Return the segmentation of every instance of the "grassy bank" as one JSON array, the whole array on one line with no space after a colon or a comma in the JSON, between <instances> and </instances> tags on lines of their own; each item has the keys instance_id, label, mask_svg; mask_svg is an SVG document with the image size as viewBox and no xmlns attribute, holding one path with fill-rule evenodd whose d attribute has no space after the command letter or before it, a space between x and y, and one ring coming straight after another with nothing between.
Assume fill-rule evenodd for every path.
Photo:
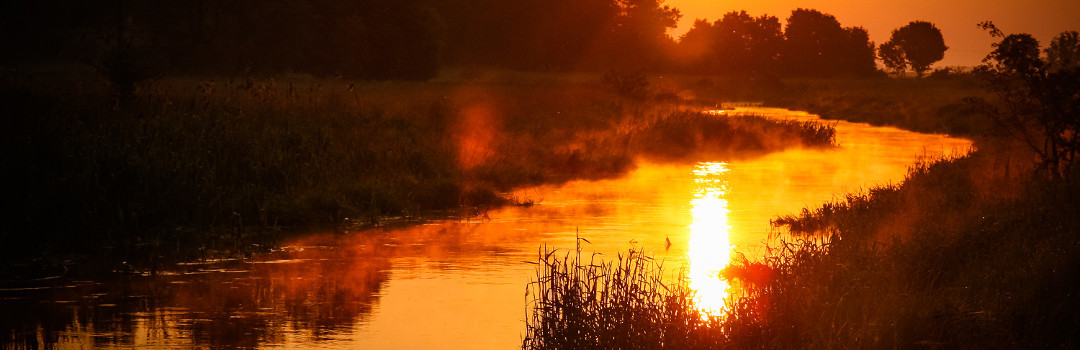
<instances>
[{"instance_id":1,"label":"grassy bank","mask_svg":"<svg viewBox=\"0 0 1080 350\"><path fill-rule=\"evenodd\" d=\"M1068 348L1080 347L1080 301L1075 292L1080 286L1075 277L1080 269L1080 186L1076 181L1080 168L1065 161L1065 170L1047 171L1043 161L1017 140L1004 137L991 119L978 114L960 99L987 96L968 75L924 80L779 80L729 84L740 79L685 81L699 101L756 101L819 113L826 117L971 137L977 140L979 150L964 157L914 165L903 184L878 187L772 221L787 231L765 256L736 260L720 274L739 287L723 317L696 320L694 331L674 340L655 341L668 324L684 324L686 317L666 314L668 307L619 306L649 314L635 319L649 335L626 334L610 335L584 331L551 334L532 332L525 348L548 348L580 338L614 347L647 348L679 343L691 348ZM694 307L680 287L654 288L656 276L648 274L639 287L627 288L629 300L684 300L684 308ZM547 306L532 308L531 325L560 314ZM605 290L591 285L569 290L562 285L545 288L590 296ZM602 307L585 313L579 324L601 321ZM553 269L541 266L539 281L555 281ZM648 345L621 342L630 338L652 341ZM559 299L539 295L537 305ZM563 270L590 269L590 265L580 264ZM633 265L620 262L614 273Z\"/></svg>"},{"instance_id":2,"label":"grassy bank","mask_svg":"<svg viewBox=\"0 0 1080 350\"><path fill-rule=\"evenodd\" d=\"M1025 158L980 151L965 157L914 166L904 184L877 188L794 215L777 218L774 223L791 229L787 241L756 262L736 261L724 274L742 283L748 271L768 271L728 302L730 311L718 320L699 321L697 331L677 341L691 342L706 336L712 343L689 348L732 347L736 348L1070 348L1080 345L1080 299L1076 295L1080 265L1080 200L1080 187L1074 182L1035 175ZM604 336L603 341L630 348L666 345L655 341L645 345L620 343L635 334L603 335L587 332L571 332L550 336L541 332L529 336L544 340L525 344L531 348L547 348L566 338ZM655 339L669 323L682 324L686 317L667 313L660 305L645 309L649 316L633 318ZM629 290L626 300L664 300L684 297L678 288L653 288L655 282L644 282ZM568 289L573 283L562 283L544 290L568 290L561 299L604 291L589 285ZM608 322L598 310L587 311L577 323ZM545 319L563 313L537 308L532 311L534 319ZM540 281L552 282L552 267L542 267ZM609 270L639 269L633 264L621 263ZM550 305L550 298L538 298L541 305ZM650 281L658 276L648 274L639 280Z\"/></svg>"},{"instance_id":3,"label":"grassy bank","mask_svg":"<svg viewBox=\"0 0 1080 350\"><path fill-rule=\"evenodd\" d=\"M9 219L0 230L6 260L50 256L62 261L69 252L151 260L167 257L236 253L271 244L280 232L313 228L330 229L376 222L390 216L413 218L475 215L491 207L508 204L501 194L518 186L617 176L630 170L638 157L666 160L758 154L790 147L831 145L833 130L815 125L778 122L755 117L719 117L680 107L677 103L629 99L612 94L594 77L531 75L454 78L425 83L375 82L364 83L299 76L225 79L166 78L140 85L132 99L116 100L107 85L90 72L54 74L5 71L0 88L0 113L4 114L2 132L5 213Z\"/></svg>"},{"instance_id":4,"label":"grassy bank","mask_svg":"<svg viewBox=\"0 0 1080 350\"><path fill-rule=\"evenodd\" d=\"M773 301L765 313L784 316L748 324L766 331L797 330L783 333L789 340L818 344L856 344L876 347L931 346L989 348L1069 348L1077 346L1080 324L1076 274L1080 264L1080 241L1078 216L1080 188L1075 182L1049 179L1026 172L1023 164L1001 162L1003 157L980 152L968 157L915 167L904 185L882 188L797 215L778 219L776 223L790 227L795 234L832 236L828 242L814 247L818 253L793 265L775 264L779 275L768 294ZM800 293L798 304L789 294Z\"/></svg>"}]
</instances>

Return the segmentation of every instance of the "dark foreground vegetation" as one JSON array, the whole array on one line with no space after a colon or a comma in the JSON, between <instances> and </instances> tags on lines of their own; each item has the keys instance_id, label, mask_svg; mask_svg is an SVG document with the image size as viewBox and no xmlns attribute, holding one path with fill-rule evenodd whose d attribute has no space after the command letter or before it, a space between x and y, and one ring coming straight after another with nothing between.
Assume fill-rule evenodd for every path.
<instances>
[{"instance_id":1,"label":"dark foreground vegetation","mask_svg":"<svg viewBox=\"0 0 1080 350\"><path fill-rule=\"evenodd\" d=\"M1024 34L1004 35L987 22L993 36L1003 38L974 75L986 84L987 92L955 102L981 123L966 124L980 129L952 128L965 125L964 120L948 120L934 125L927 116L899 120L869 111L855 114L883 123L965 134L981 129L979 150L963 157L916 164L902 184L879 187L793 215L776 218L772 224L787 229L765 256L737 259L720 274L737 286L725 314L694 317L692 295L683 284L664 285L656 263L635 253L610 265L541 256L529 323L524 348L1038 348L1074 348L1080 345L1080 237L1080 165L1076 161L1080 103L1078 67L1040 54L1038 42ZM927 108L912 103L938 104L928 91L902 98L876 97L870 92L834 96L832 106L857 106L864 96L915 111Z\"/></svg>"},{"instance_id":2,"label":"dark foreground vegetation","mask_svg":"<svg viewBox=\"0 0 1080 350\"><path fill-rule=\"evenodd\" d=\"M421 83L359 83L303 77L224 80L164 79L140 87L130 99L117 99L93 73L72 81L72 74L23 76L13 72L4 76L0 94L3 126L5 217L10 218L0 231L6 259L45 257L63 260L68 252L140 260L150 264L162 257L189 257L244 252L254 244L266 246L282 231L312 228L339 229L347 225L370 224L391 216L412 218L477 215L491 207L510 203L501 194L521 186L621 175L633 167L638 156L668 161L703 156L721 159L763 153L789 147L831 145L833 129L816 125L775 121L751 116L720 117L662 102L648 89L644 101L611 94L595 75L581 80L524 75Z\"/></svg>"}]
</instances>

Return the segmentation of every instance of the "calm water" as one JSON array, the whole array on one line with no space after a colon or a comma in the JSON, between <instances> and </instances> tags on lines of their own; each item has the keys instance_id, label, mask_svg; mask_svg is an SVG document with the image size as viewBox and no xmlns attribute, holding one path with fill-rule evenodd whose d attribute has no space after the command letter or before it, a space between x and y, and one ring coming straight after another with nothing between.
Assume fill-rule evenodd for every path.
<instances>
[{"instance_id":1,"label":"calm water","mask_svg":"<svg viewBox=\"0 0 1080 350\"><path fill-rule=\"evenodd\" d=\"M609 259L632 248L643 249L664 260L668 271L684 270L707 308L722 309L727 284L715 276L733 254L762 255L770 231L769 220L849 193L902 180L908 166L921 158L967 152L970 141L859 124L836 122L838 149L791 150L748 160L675 164L640 164L637 170L620 179L578 182L523 190L516 194L541 203L529 208L507 208L487 213L488 218L471 222L449 222L345 235L317 235L296 240L279 251L243 261L221 261L177 266L176 271L157 276L129 276L121 280L83 281L58 278L17 285L0 284L0 343L10 348L36 344L56 348L209 347L435 349L515 348L520 345L526 313L525 287L535 274L533 262L542 245L567 252L573 249L576 231L592 243L583 246L585 254L596 252ZM817 119L807 114L778 109L748 108L726 113L750 112L788 118Z\"/></svg>"}]
</instances>

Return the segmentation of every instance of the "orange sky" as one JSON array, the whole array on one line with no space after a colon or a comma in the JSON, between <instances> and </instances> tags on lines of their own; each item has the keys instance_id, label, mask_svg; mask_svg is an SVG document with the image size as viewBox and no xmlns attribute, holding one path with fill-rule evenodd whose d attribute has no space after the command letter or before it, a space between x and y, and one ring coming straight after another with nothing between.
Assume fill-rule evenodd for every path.
<instances>
[{"instance_id":1,"label":"orange sky","mask_svg":"<svg viewBox=\"0 0 1080 350\"><path fill-rule=\"evenodd\" d=\"M861 26L867 29L873 42L882 43L888 40L892 30L904 25L913 20L924 20L934 23L942 32L948 49L943 60L934 66L975 65L989 52L992 39L975 25L980 21L991 20L1006 33L1026 32L1034 35L1045 48L1053 37L1066 30L1080 30L1080 0L899 0L887 1L865 0L809 0L805 1L773 0L727 1L719 0L667 0L666 4L679 8L683 15L678 27L672 34L677 37L689 29L695 19L706 18L712 21L733 10L745 10L753 16L768 14L778 17L783 24L793 9L798 7L815 9L835 16L843 26Z\"/></svg>"}]
</instances>

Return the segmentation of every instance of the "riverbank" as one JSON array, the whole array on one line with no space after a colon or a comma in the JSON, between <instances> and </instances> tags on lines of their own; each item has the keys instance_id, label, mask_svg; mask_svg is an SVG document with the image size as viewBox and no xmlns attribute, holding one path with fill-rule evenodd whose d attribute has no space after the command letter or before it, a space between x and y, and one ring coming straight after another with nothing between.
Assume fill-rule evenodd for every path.
<instances>
[{"instance_id":1,"label":"riverbank","mask_svg":"<svg viewBox=\"0 0 1080 350\"><path fill-rule=\"evenodd\" d=\"M359 225L372 225L384 218L474 217L493 207L517 203L503 194L522 186L618 176L633 168L636 157L670 161L704 156L720 159L755 155L791 147L822 147L831 145L831 129L817 125L783 122L750 116L721 118L681 107L679 100L633 99L614 94L595 77L489 73L484 77L453 77L425 83L383 82L364 83L299 76L222 79L163 78L140 86L132 100L116 100L94 75L5 72L0 95L4 124L5 209L11 219L0 231L7 266L22 260L62 268L81 258L108 256L126 264L155 265L164 260L200 259L241 254L271 247L287 232L298 230L332 230Z\"/></svg>"},{"instance_id":2,"label":"riverbank","mask_svg":"<svg viewBox=\"0 0 1080 350\"><path fill-rule=\"evenodd\" d=\"M662 304L616 306L621 314L638 313L636 328L653 331L613 336L592 330L609 328L602 321L610 309L579 307L597 304L579 303L557 310L533 309L527 348L550 348L566 344L589 344L602 347L633 347L623 339L656 340L649 344L686 344L686 348L893 348L900 347L959 348L1071 348L1080 344L1076 271L1080 268L1080 220L1080 188L1075 180L1080 171L1075 165L1054 176L1038 170L1036 156L994 134L986 120L925 111L949 111L945 97L967 95L962 88L946 93L930 88L915 95L894 95L898 87L945 86L958 82L826 82L839 88L832 99L818 100L833 88L790 98L790 105L810 105L823 100L818 109L849 115L843 119L864 120L926 131L970 135L980 142L978 150L967 156L913 165L905 182L847 194L842 199L775 219L773 224L792 232L764 256L751 256L734 263L721 274L741 291L729 300L727 314L706 318L687 317L684 309ZM630 300L685 300L682 289L661 286L651 276L637 278L641 283L618 297ZM552 317L570 312L587 316L576 324L601 324L581 332L548 332ZM561 298L588 298L598 287L581 284L570 294L535 296L538 305ZM893 118L873 100L899 104L901 111L923 111L909 118ZM552 279L556 272L540 275L540 281L559 281L547 291L575 285L573 278ZM851 91L842 86L885 84L893 87ZM542 260L543 266L569 263L571 272L577 262ZM847 109L861 105L876 107L848 114Z\"/></svg>"},{"instance_id":3,"label":"riverbank","mask_svg":"<svg viewBox=\"0 0 1080 350\"><path fill-rule=\"evenodd\" d=\"M648 344L683 344L690 348L784 348L873 347L1070 348L1078 343L1080 299L1073 292L1080 286L1074 277L1080 265L1079 221L1075 213L1080 212L1080 187L1074 182L1034 176L1029 164L980 151L964 157L916 165L903 184L875 188L798 214L778 218L774 223L794 232L765 256L736 261L721 274L743 292L732 296L727 313L709 318L695 317L683 286L663 286L650 269L656 268L648 257L623 261L597 272L600 281L626 280L635 286L595 286L564 271L596 269L589 263L547 258L539 279L548 294L536 294L527 348L556 348L568 344L590 344L602 347L630 346L623 341L653 341ZM620 300L650 300L655 302L619 304L591 300L599 295ZM613 315L634 315L632 323L608 319ZM557 320L569 314L582 316L571 325ZM641 332L619 333L620 327L631 327ZM611 289L611 295L593 293Z\"/></svg>"},{"instance_id":4,"label":"riverbank","mask_svg":"<svg viewBox=\"0 0 1080 350\"><path fill-rule=\"evenodd\" d=\"M927 79L856 78L809 79L758 77L741 78L725 77L669 77L673 84L687 90L694 99L706 104L720 104L733 101L756 101L768 106L807 111L827 119L836 119L882 126L891 126L924 133L942 133L981 141L985 138L994 136L995 122L977 111L963 99L970 97L988 97L987 93L978 78L970 73L939 73Z\"/></svg>"}]
</instances>

